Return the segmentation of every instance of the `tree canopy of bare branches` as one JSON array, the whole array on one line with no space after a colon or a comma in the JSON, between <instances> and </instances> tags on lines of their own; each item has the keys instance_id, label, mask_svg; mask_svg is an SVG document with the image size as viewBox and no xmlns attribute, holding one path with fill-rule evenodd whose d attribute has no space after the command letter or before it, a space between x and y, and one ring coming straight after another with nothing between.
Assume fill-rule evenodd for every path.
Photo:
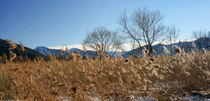
<instances>
[{"instance_id":1,"label":"tree canopy of bare branches","mask_svg":"<svg viewBox=\"0 0 210 101\"><path fill-rule=\"evenodd\" d=\"M170 26L170 28L169 26L167 30L168 34L166 38L167 38L167 39L171 44L176 42L179 35L180 30L174 26Z\"/></svg>"},{"instance_id":2,"label":"tree canopy of bare branches","mask_svg":"<svg viewBox=\"0 0 210 101\"><path fill-rule=\"evenodd\" d=\"M99 27L97 28L96 28L91 32L87 34L87 36L83 42L83 43L85 46L90 48L96 51L100 51L99 50L110 55L110 56L114 56L117 51L122 49L123 39L122 41L123 37L119 35L117 34L119 33L111 31L107 29L104 27Z\"/></svg>"},{"instance_id":3,"label":"tree canopy of bare branches","mask_svg":"<svg viewBox=\"0 0 210 101\"><path fill-rule=\"evenodd\" d=\"M159 11L151 11L146 8L142 9L138 8L140 9L135 10L133 14L129 17L127 17L126 13L122 14L120 18L120 25L122 28L123 32L125 32L130 38L134 40L138 43L140 49L142 46L140 45L144 42L149 50L149 52L153 53L152 52L153 50L152 45L154 42L160 39L164 36L165 30L166 29L164 24L162 23L163 17L160 13Z\"/></svg>"},{"instance_id":4,"label":"tree canopy of bare branches","mask_svg":"<svg viewBox=\"0 0 210 101\"><path fill-rule=\"evenodd\" d=\"M194 31L192 34L192 36L196 39L200 38L201 37L210 37L210 30L209 32L200 30L198 31Z\"/></svg>"}]
</instances>

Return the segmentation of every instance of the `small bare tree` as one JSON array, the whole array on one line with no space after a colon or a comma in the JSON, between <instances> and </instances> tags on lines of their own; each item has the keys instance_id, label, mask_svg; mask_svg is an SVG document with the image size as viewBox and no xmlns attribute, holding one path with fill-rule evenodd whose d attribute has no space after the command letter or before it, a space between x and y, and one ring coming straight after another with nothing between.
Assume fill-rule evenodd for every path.
<instances>
[{"instance_id":1,"label":"small bare tree","mask_svg":"<svg viewBox=\"0 0 210 101\"><path fill-rule=\"evenodd\" d=\"M122 28L123 32L127 33L129 37L137 42L140 48L141 48L141 43L143 42L146 44L147 48L151 54L153 51L152 44L156 41L163 37L163 36L165 32L165 25L162 24L163 17L160 13L159 11L151 11L146 8L142 9L141 10L140 8L136 10L130 18L127 17L125 12L120 18L120 24Z\"/></svg>"},{"instance_id":2,"label":"small bare tree","mask_svg":"<svg viewBox=\"0 0 210 101\"><path fill-rule=\"evenodd\" d=\"M167 30L168 34L167 37L166 37L168 41L172 44L176 42L179 35L180 30L178 29L174 26L170 26L170 28L169 26Z\"/></svg>"},{"instance_id":3,"label":"small bare tree","mask_svg":"<svg viewBox=\"0 0 210 101\"><path fill-rule=\"evenodd\" d=\"M194 31L192 34L192 36L196 39L197 39L203 36L202 34L204 33L200 30L201 31Z\"/></svg>"},{"instance_id":4,"label":"small bare tree","mask_svg":"<svg viewBox=\"0 0 210 101\"><path fill-rule=\"evenodd\" d=\"M113 32L109 30L104 27L99 27L95 29L91 32L87 34L87 36L83 42L83 43L85 46L90 48L96 51L100 50L105 53L109 54L110 56L114 56L118 50L122 50L123 41L123 37L119 35L118 34L117 32Z\"/></svg>"},{"instance_id":5,"label":"small bare tree","mask_svg":"<svg viewBox=\"0 0 210 101\"><path fill-rule=\"evenodd\" d=\"M209 45L210 41L210 37L209 39L210 35L210 32L200 30L198 31L194 31L192 34L192 36L196 39L198 39L202 37L204 39L202 40L198 40L196 44L197 44L197 48L200 50L203 48L209 49L210 47Z\"/></svg>"}]
</instances>

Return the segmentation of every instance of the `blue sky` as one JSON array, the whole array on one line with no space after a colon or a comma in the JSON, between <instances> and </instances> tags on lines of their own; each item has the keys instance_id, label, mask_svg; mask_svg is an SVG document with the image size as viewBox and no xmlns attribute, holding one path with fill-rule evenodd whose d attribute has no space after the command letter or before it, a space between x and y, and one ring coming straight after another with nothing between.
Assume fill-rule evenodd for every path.
<instances>
[{"instance_id":1,"label":"blue sky","mask_svg":"<svg viewBox=\"0 0 210 101\"><path fill-rule=\"evenodd\" d=\"M87 32L91 31L95 28L99 26L104 26L111 30L115 30L119 29L119 23L118 25L119 16L125 9L129 15L130 14L139 7L142 8L146 7L152 10L159 10L164 17L164 23L168 25L173 25L177 26L180 30L180 40L185 39L191 38L191 33L195 30L210 30L210 0L0 0L0 38L4 39L8 38L18 43L20 41L25 45L29 47L34 48L37 46L51 46L80 44L86 36Z\"/></svg>"}]
</instances>

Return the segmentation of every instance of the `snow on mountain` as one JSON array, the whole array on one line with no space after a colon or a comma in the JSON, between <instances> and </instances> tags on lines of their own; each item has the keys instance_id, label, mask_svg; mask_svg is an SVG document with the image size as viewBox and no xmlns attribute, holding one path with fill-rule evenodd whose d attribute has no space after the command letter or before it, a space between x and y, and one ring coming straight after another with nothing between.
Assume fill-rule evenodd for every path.
<instances>
[{"instance_id":1,"label":"snow on mountain","mask_svg":"<svg viewBox=\"0 0 210 101\"><path fill-rule=\"evenodd\" d=\"M157 44L155 44L152 46L155 51L153 54L154 55L163 55L166 53L163 50L163 46L164 46L173 54L174 54L173 45L175 45L181 48L182 50L183 48L185 52L190 52L191 50L195 50L192 45L193 41L196 45L198 53L200 49L201 51L204 48L210 51L210 37L203 37L196 40L194 39L191 40L179 41L173 44L170 44L166 42L161 43ZM131 55L138 56L138 55L142 56L142 53L140 49L136 48L136 49L128 51L124 54L121 56L126 57L127 57ZM143 48L146 48L146 46L143 46Z\"/></svg>"},{"instance_id":2,"label":"snow on mountain","mask_svg":"<svg viewBox=\"0 0 210 101\"><path fill-rule=\"evenodd\" d=\"M191 51L191 49L194 49L192 45L192 42L195 42L196 45L199 51L200 50L203 48L210 50L210 37L204 37L196 40L195 39L180 41L175 42L177 43L171 44L169 43L171 42L155 42L153 45L153 49L154 47L155 51L154 55L158 55L165 54L163 50L163 46L164 46L172 53L174 53L173 50L172 46L174 45L178 46L183 49L187 52ZM44 55L49 56L49 52L50 53L54 54L58 56L62 56L61 54L61 50L66 50L66 48L68 48L70 53L72 50L75 53L79 52L83 56L84 56L88 55L92 57L96 57L96 55L97 55L95 51L88 49L90 51L84 52L82 49L82 45L80 44L76 44L78 45L70 45L60 46L50 47L46 47L40 46L42 47L36 47L35 50ZM141 50L140 52L138 48L131 50L132 48L132 44L130 43L125 43L124 45L123 43L124 51L125 52L119 51L116 53L119 54L123 56L123 57L127 57L132 54L136 56L138 55L142 55ZM147 46L143 46L144 49ZM66 55L67 55L67 53L63 54Z\"/></svg>"},{"instance_id":3,"label":"snow on mountain","mask_svg":"<svg viewBox=\"0 0 210 101\"><path fill-rule=\"evenodd\" d=\"M82 50L82 44L77 44L73 45L66 45L60 46L56 46L46 47L50 49L55 49L66 50L66 48L71 49L72 48L76 48ZM131 44L132 43L124 43L123 45L124 51L128 51L132 49ZM94 51L90 48L86 47L87 51L88 50ZM118 52L121 52L121 50L118 50Z\"/></svg>"},{"instance_id":4,"label":"snow on mountain","mask_svg":"<svg viewBox=\"0 0 210 101\"><path fill-rule=\"evenodd\" d=\"M68 49L75 48L83 50L82 49L82 45L80 44L77 44L73 45L69 45L57 46L47 47L50 49L55 49L66 50L67 47Z\"/></svg>"},{"instance_id":5,"label":"snow on mountain","mask_svg":"<svg viewBox=\"0 0 210 101\"><path fill-rule=\"evenodd\" d=\"M61 53L62 49L57 48L59 49L51 49L46 47L40 46L42 47L37 47L33 50L35 50L42 54L46 56L49 56L50 53L55 55L58 56L63 56ZM74 52L75 53L79 52L82 56L86 56L86 54L92 57L96 57L96 55L97 55L95 51L89 51L85 52L80 49L76 48L73 48L69 49L69 52ZM64 56L67 56L68 55L66 51L64 54Z\"/></svg>"},{"instance_id":6,"label":"snow on mountain","mask_svg":"<svg viewBox=\"0 0 210 101\"><path fill-rule=\"evenodd\" d=\"M46 56L50 56L48 55L51 53L57 56L60 56L61 50L57 49L50 49L46 47L42 46L39 47L34 48L34 50L35 50L42 54Z\"/></svg>"}]
</instances>

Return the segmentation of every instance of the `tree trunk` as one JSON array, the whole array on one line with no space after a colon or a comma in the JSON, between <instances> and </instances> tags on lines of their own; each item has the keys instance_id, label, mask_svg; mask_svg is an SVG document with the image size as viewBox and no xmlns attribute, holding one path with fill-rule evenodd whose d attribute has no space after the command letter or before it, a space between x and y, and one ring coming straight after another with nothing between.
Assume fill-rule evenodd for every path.
<instances>
[{"instance_id":1,"label":"tree trunk","mask_svg":"<svg viewBox=\"0 0 210 101\"><path fill-rule=\"evenodd\" d=\"M153 50L152 46L153 45L149 44L149 51L152 55Z\"/></svg>"}]
</instances>

